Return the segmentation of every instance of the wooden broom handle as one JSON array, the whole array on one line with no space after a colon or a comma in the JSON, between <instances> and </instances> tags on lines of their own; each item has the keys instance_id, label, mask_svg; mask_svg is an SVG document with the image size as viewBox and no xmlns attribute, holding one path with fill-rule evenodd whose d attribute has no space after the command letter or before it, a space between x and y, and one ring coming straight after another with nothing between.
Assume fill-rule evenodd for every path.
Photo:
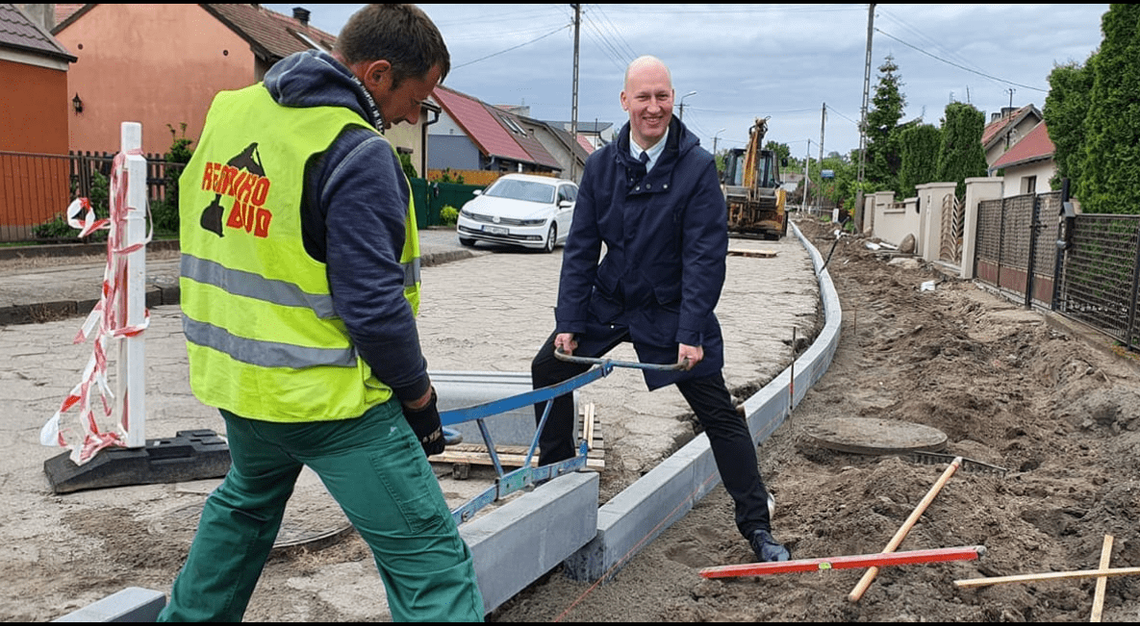
<instances>
[{"instance_id":1,"label":"wooden broom handle","mask_svg":"<svg viewBox=\"0 0 1140 626\"><path fill-rule=\"evenodd\" d=\"M910 530L949 479L961 465L963 457L956 457L947 468L890 541L882 552L887 553L895 551L904 539ZM858 602L878 573L880 567L872 566L865 573L848 597L850 602Z\"/></svg>"}]
</instances>

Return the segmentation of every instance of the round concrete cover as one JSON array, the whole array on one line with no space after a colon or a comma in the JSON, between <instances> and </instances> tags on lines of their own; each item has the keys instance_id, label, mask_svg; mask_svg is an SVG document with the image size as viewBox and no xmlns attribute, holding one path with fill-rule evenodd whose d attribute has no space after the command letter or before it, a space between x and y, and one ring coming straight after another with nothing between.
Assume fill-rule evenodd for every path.
<instances>
[{"instance_id":1,"label":"round concrete cover","mask_svg":"<svg viewBox=\"0 0 1140 626\"><path fill-rule=\"evenodd\" d=\"M305 546L313 548L338 541L352 531L352 526L341 509L312 470L305 466L298 479L292 496L287 503L284 518L273 547L277 549ZM160 523L152 525L151 531L167 534L171 539L189 544L195 534L205 501L198 501L167 512ZM212 482L221 483L220 479Z\"/></svg>"},{"instance_id":2,"label":"round concrete cover","mask_svg":"<svg viewBox=\"0 0 1140 626\"><path fill-rule=\"evenodd\" d=\"M875 418L837 418L807 427L805 431L819 446L838 451L862 454L892 454L922 451L933 452L942 450L946 447L947 437L941 430L915 423Z\"/></svg>"}]
</instances>

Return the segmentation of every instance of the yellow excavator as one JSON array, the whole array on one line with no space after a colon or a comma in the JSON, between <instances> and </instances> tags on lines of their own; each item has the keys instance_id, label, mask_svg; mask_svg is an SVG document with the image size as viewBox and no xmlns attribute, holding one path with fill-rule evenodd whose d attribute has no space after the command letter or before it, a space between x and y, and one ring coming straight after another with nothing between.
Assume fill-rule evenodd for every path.
<instances>
[{"instance_id":1,"label":"yellow excavator","mask_svg":"<svg viewBox=\"0 0 1140 626\"><path fill-rule=\"evenodd\" d=\"M762 147L769 117L757 118L751 129L747 147L731 149L726 155L725 169L722 181L722 188L728 208L728 230L747 236L758 236L766 239L777 240L787 234L786 193L782 186L777 155L772 151Z\"/></svg>"}]
</instances>

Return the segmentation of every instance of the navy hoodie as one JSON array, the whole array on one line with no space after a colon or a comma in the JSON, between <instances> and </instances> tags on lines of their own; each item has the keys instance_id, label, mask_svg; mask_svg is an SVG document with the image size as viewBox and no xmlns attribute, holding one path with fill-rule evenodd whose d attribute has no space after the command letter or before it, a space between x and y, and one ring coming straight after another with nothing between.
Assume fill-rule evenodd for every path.
<instances>
[{"instance_id":1,"label":"navy hoodie","mask_svg":"<svg viewBox=\"0 0 1140 626\"><path fill-rule=\"evenodd\" d=\"M302 210L302 226L305 250L317 261L325 263L335 312L344 322L354 346L379 380L391 387L402 402L421 398L430 386L412 309L404 296L404 271L399 261L404 246L409 190L398 158L387 140L368 129L354 127L344 130L325 152L317 155L305 166ZM339 106L349 108L380 128L383 123L375 118L364 91L349 69L325 52L309 51L291 55L277 63L264 77L264 84L277 103L289 107Z\"/></svg>"}]
</instances>

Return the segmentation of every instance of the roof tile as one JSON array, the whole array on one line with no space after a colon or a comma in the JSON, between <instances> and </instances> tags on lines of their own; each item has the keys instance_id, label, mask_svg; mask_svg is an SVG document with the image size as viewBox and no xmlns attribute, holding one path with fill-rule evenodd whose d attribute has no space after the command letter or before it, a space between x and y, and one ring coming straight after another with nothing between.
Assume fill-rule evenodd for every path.
<instances>
[{"instance_id":1,"label":"roof tile","mask_svg":"<svg viewBox=\"0 0 1140 626\"><path fill-rule=\"evenodd\" d=\"M537 162L513 137L503 124L494 117L486 105L472 97L439 85L433 92L433 97L486 156L497 156L527 163ZM554 167L559 167L555 161ZM496 111L507 114L500 110Z\"/></svg>"},{"instance_id":2,"label":"roof tile","mask_svg":"<svg viewBox=\"0 0 1140 626\"><path fill-rule=\"evenodd\" d=\"M260 47L275 61L294 53L313 49L300 35L323 47L326 51L331 49L336 40L335 36L308 25L303 25L296 19L253 4L211 4L203 5L252 43Z\"/></svg>"},{"instance_id":3,"label":"roof tile","mask_svg":"<svg viewBox=\"0 0 1140 626\"><path fill-rule=\"evenodd\" d=\"M1019 141L992 164L989 169L996 169L1043 159L1051 157L1055 151L1055 147L1048 135L1046 125L1042 122L1033 128L1024 138Z\"/></svg>"},{"instance_id":4,"label":"roof tile","mask_svg":"<svg viewBox=\"0 0 1140 626\"><path fill-rule=\"evenodd\" d=\"M74 61L75 57L68 52L57 40L32 21L26 14L13 4L0 4L0 46L15 48L49 57Z\"/></svg>"}]
</instances>

